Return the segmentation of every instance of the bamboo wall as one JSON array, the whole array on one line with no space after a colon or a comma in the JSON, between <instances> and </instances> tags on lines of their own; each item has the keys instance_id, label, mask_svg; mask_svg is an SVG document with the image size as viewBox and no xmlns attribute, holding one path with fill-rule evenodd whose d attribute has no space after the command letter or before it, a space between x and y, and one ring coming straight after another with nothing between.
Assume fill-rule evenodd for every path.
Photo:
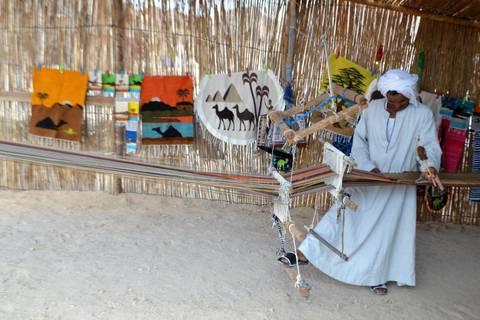
<instances>
[{"instance_id":1,"label":"bamboo wall","mask_svg":"<svg viewBox=\"0 0 480 320\"><path fill-rule=\"evenodd\" d=\"M77 70L121 71L150 74L191 74L196 94L202 77L210 70L211 74L263 69L267 65L284 84L290 17L287 0L235 0L139 0L135 1L105 0L26 0L22 1L4 0L0 2L0 19L0 90L11 92L30 92L32 88L32 70L38 61L43 67ZM383 69L400 68L416 74L418 53L422 51L426 53L422 84L426 91L448 91L455 97L462 97L468 90L472 98L480 99L479 75L480 29L432 21L414 16L340 0L298 0L295 52L293 70L293 88L295 101L313 99L318 93L325 69L325 56L319 44L323 34L327 37L328 49L369 69L373 67L377 47L381 43L384 47ZM220 141L197 125L195 144L190 146L139 146L137 155L133 159L139 162L172 163L205 170L265 173L271 158L253 146L233 146ZM84 114L84 137L80 144L28 135L30 104L9 99L0 101L0 139L37 144L59 148L114 156L115 141L113 107L87 104ZM1 160L0 184L3 188L53 190L88 190L113 192L114 176ZM266 204L266 199L238 195L227 190L130 179L122 179L123 192L145 193ZM434 219L449 222L479 225L479 206L469 201L467 188L456 188L450 208L440 215L431 215L421 203L417 217L423 220ZM313 135L305 147L296 154L296 168L305 167L319 162L320 146ZM330 203L327 195L310 195L294 200L292 206L320 204L321 209L326 210ZM471 137L466 146L466 154L461 171L471 171Z\"/></svg>"}]
</instances>

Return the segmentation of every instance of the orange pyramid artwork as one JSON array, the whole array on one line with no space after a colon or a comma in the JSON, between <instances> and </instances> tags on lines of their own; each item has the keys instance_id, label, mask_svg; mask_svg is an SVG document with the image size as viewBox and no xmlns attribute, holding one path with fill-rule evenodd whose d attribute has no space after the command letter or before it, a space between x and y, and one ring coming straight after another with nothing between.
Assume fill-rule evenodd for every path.
<instances>
[{"instance_id":1,"label":"orange pyramid artwork","mask_svg":"<svg viewBox=\"0 0 480 320\"><path fill-rule=\"evenodd\" d=\"M38 71L35 67L33 77L32 110L32 115L30 123L30 133L34 135L80 142L83 114L88 81L88 74L75 71L63 71L63 73L56 69L43 68Z\"/></svg>"}]
</instances>

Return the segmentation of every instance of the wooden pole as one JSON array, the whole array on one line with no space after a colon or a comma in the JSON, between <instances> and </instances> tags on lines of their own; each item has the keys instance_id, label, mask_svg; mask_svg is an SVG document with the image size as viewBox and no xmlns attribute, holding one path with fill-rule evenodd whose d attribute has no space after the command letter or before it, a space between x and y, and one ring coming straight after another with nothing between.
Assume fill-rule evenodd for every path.
<instances>
[{"instance_id":1,"label":"wooden pole","mask_svg":"<svg viewBox=\"0 0 480 320\"><path fill-rule=\"evenodd\" d=\"M115 39L116 43L115 62L115 72L119 72L124 69L124 57L123 52L124 48L124 30L125 32L124 23L123 0L116 0L115 3Z\"/></svg>"},{"instance_id":2,"label":"wooden pole","mask_svg":"<svg viewBox=\"0 0 480 320\"><path fill-rule=\"evenodd\" d=\"M126 144L125 139L125 135L126 127L124 126L115 126L115 137L116 155L120 157L123 157L125 152L125 146ZM122 187L122 178L117 176L114 179L114 189L113 191L115 195L117 195L123 192Z\"/></svg>"},{"instance_id":3,"label":"wooden pole","mask_svg":"<svg viewBox=\"0 0 480 320\"><path fill-rule=\"evenodd\" d=\"M285 72L286 70L285 84L285 88L292 85L292 77L294 61L295 44L297 19L296 15L297 7L297 1L293 0L290 0L289 5L289 9L290 21L288 37L288 47L287 54Z\"/></svg>"},{"instance_id":4,"label":"wooden pole","mask_svg":"<svg viewBox=\"0 0 480 320\"><path fill-rule=\"evenodd\" d=\"M348 0L348 2L356 3L365 5L404 13L419 16L422 18L445 23L449 23L469 27L480 28L480 22L475 20L471 20L449 16L444 16L420 11L416 9L400 6L372 0Z\"/></svg>"},{"instance_id":5,"label":"wooden pole","mask_svg":"<svg viewBox=\"0 0 480 320\"><path fill-rule=\"evenodd\" d=\"M123 51L125 47L124 44L124 31L125 33L124 23L123 0L115 0L115 26L116 24L115 33L116 49L115 56L115 67L116 73L125 69ZM114 124L116 129L115 133L116 155L119 157L125 157L125 148L126 140L125 134L126 128L123 126L117 126L114 119ZM123 192L122 187L122 177L116 177L114 181L114 194L117 195Z\"/></svg>"}]
</instances>

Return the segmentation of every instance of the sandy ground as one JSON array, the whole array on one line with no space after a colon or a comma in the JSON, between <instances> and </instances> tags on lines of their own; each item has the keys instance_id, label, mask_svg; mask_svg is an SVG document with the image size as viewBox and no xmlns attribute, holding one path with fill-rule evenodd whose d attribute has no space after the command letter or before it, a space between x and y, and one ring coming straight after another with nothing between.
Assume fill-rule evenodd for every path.
<instances>
[{"instance_id":1,"label":"sandy ground","mask_svg":"<svg viewBox=\"0 0 480 320\"><path fill-rule=\"evenodd\" d=\"M302 276L312 288L308 302L299 295L284 268L275 262L275 249L280 245L277 230L272 228L271 208L246 205L232 205L227 203L130 194L114 195L90 192L65 192L33 191L23 192L1 191L0 231L1 251L0 269L1 277L0 319L234 319L289 319L296 317L307 319L480 319L480 228L438 223L419 223L417 237L417 287L398 287L390 282L388 296L376 296L366 288L344 284L330 278L311 265L302 267ZM291 211L296 224L302 226L312 220L312 208L298 208ZM292 240L289 236L285 249L292 249Z\"/></svg>"}]
</instances>

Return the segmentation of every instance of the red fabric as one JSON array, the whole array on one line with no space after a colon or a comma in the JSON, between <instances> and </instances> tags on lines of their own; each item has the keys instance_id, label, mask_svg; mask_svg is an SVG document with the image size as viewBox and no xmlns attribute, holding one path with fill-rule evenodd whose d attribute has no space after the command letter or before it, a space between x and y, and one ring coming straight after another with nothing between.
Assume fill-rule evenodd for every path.
<instances>
[{"instance_id":1,"label":"red fabric","mask_svg":"<svg viewBox=\"0 0 480 320\"><path fill-rule=\"evenodd\" d=\"M466 138L468 134L468 130L452 130L449 126L450 120L446 118L443 118L439 129L439 139L441 139L441 145L443 153L442 157L443 167L446 172L456 172L463 156L463 152Z\"/></svg>"}]
</instances>

